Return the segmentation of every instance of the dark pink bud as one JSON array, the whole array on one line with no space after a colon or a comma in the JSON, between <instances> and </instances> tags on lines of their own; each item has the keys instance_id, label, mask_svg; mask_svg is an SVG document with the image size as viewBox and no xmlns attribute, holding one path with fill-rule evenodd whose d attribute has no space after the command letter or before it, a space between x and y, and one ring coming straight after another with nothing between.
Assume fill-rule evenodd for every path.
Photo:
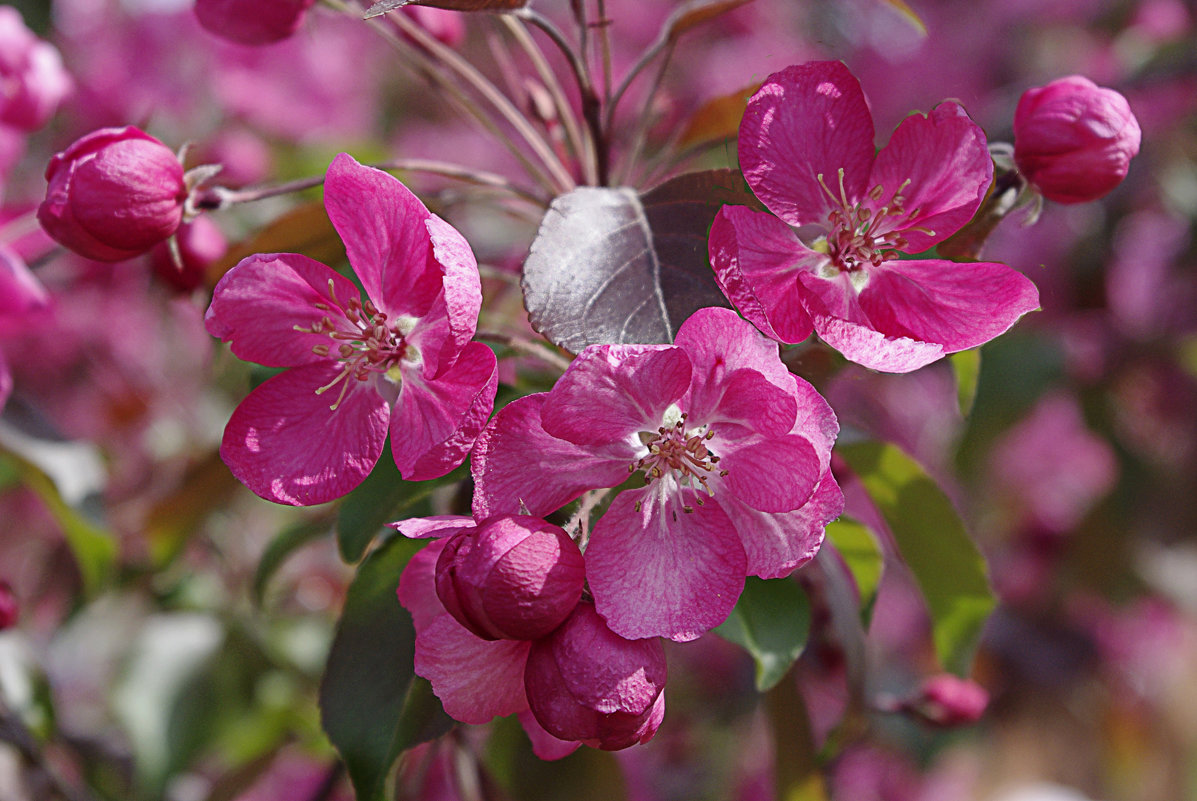
<instances>
[{"instance_id":1,"label":"dark pink bud","mask_svg":"<svg viewBox=\"0 0 1197 801\"><path fill-rule=\"evenodd\" d=\"M19 607L15 593L7 582L0 581L0 631L6 630L16 625L19 615Z\"/></svg>"},{"instance_id":2,"label":"dark pink bud","mask_svg":"<svg viewBox=\"0 0 1197 801\"><path fill-rule=\"evenodd\" d=\"M0 7L0 123L25 131L36 130L46 123L70 89L71 81L63 66L59 53L52 45L36 37L25 25L19 12L10 6Z\"/></svg>"},{"instance_id":3,"label":"dark pink bud","mask_svg":"<svg viewBox=\"0 0 1197 801\"><path fill-rule=\"evenodd\" d=\"M581 596L585 575L583 557L576 545L561 528L534 517L509 515L490 518L455 535L443 549L436 566L436 592L446 609L470 631L487 640L506 639L533 640L548 634L570 615Z\"/></svg>"},{"instance_id":4,"label":"dark pink bud","mask_svg":"<svg viewBox=\"0 0 1197 801\"><path fill-rule=\"evenodd\" d=\"M1127 173L1130 160L1138 153L1141 137L1140 127L1125 98L1115 90L1099 87L1083 76L1068 76L1042 87L1029 89L1020 98L1014 118L1015 160L1019 170L1048 199L1061 203L1078 203L1091 201L1106 195L1120 183Z\"/></svg>"},{"instance_id":5,"label":"dark pink bud","mask_svg":"<svg viewBox=\"0 0 1197 801\"><path fill-rule=\"evenodd\" d=\"M183 205L187 195L182 165L173 152L158 140L133 127L101 129L88 134L52 158L46 170L47 194L36 215L44 230L59 243L88 258L100 261L118 261L140 255L175 232L182 221Z\"/></svg>"},{"instance_id":6,"label":"dark pink bud","mask_svg":"<svg viewBox=\"0 0 1197 801\"><path fill-rule=\"evenodd\" d=\"M229 41L246 45L264 45L280 41L290 37L298 30L308 9L314 4L315 0L195 0L195 13L201 26L213 34Z\"/></svg>"},{"instance_id":7,"label":"dark pink bud","mask_svg":"<svg viewBox=\"0 0 1197 801\"><path fill-rule=\"evenodd\" d=\"M652 739L664 716L663 690L667 675L664 651L658 638L627 640L612 632L591 603L583 601L554 633L533 643L525 666L525 691L532 713L545 730L563 740L577 740L605 750L618 750Z\"/></svg>"},{"instance_id":8,"label":"dark pink bud","mask_svg":"<svg viewBox=\"0 0 1197 801\"><path fill-rule=\"evenodd\" d=\"M926 680L917 695L903 703L902 709L933 725L941 727L952 727L972 724L979 720L987 708L989 697L985 689L972 681L949 674L939 674Z\"/></svg>"},{"instance_id":9,"label":"dark pink bud","mask_svg":"<svg viewBox=\"0 0 1197 801\"><path fill-rule=\"evenodd\" d=\"M181 224L177 232L177 241L182 264L177 264L172 256L168 243L159 243L152 252L152 265L156 275L169 286L182 293L189 293L203 285L208 267L226 253L227 241L218 227L207 216L199 216L190 223Z\"/></svg>"}]
</instances>

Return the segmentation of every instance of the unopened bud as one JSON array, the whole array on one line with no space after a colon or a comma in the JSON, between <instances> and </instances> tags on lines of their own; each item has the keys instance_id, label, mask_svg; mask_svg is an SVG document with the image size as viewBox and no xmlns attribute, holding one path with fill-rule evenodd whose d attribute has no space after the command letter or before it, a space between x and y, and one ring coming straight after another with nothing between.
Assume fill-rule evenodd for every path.
<instances>
[{"instance_id":1,"label":"unopened bud","mask_svg":"<svg viewBox=\"0 0 1197 801\"><path fill-rule=\"evenodd\" d=\"M652 739L664 717L663 689L668 675L664 651L658 638L627 640L612 632L590 602L582 601L566 622L548 636L533 643L525 666L525 691L532 713L544 729L559 739L580 741L605 750L619 750Z\"/></svg>"},{"instance_id":2,"label":"unopened bud","mask_svg":"<svg viewBox=\"0 0 1197 801\"><path fill-rule=\"evenodd\" d=\"M507 515L488 519L453 536L440 555L436 567L436 592L448 612L470 631L487 640L506 639L533 640L550 633L570 615L581 596L585 575L583 556L577 546L561 528L533 516Z\"/></svg>"},{"instance_id":3,"label":"unopened bud","mask_svg":"<svg viewBox=\"0 0 1197 801\"><path fill-rule=\"evenodd\" d=\"M6 630L16 625L19 615L19 607L15 593L7 582L0 581L0 631Z\"/></svg>"},{"instance_id":4,"label":"unopened bud","mask_svg":"<svg viewBox=\"0 0 1197 801\"><path fill-rule=\"evenodd\" d=\"M189 293L203 285L207 268L224 254L227 248L227 241L217 226L207 216L199 216L189 223L182 224L176 233L177 249L177 262L168 241L155 246L152 255L152 265L156 275L169 286L181 293Z\"/></svg>"},{"instance_id":5,"label":"unopened bud","mask_svg":"<svg viewBox=\"0 0 1197 801\"><path fill-rule=\"evenodd\" d=\"M316 0L196 0L194 11L201 26L214 35L235 43L246 45L263 45L281 41L295 34L303 20L304 16Z\"/></svg>"},{"instance_id":6,"label":"unopened bud","mask_svg":"<svg viewBox=\"0 0 1197 801\"><path fill-rule=\"evenodd\" d=\"M1020 98L1014 118L1015 161L1020 172L1048 199L1060 203L1081 203L1098 199L1113 190L1127 174L1130 160L1138 153L1141 139L1140 127L1125 98L1115 90L1099 87L1083 76L1068 76L1042 87L1029 89Z\"/></svg>"},{"instance_id":7,"label":"unopened bud","mask_svg":"<svg viewBox=\"0 0 1197 801\"><path fill-rule=\"evenodd\" d=\"M175 154L158 140L133 127L101 129L88 134L52 158L46 170L47 194L36 215L44 230L59 243L87 258L100 261L117 261L143 254L175 232L181 223L187 191L182 166Z\"/></svg>"},{"instance_id":8,"label":"unopened bud","mask_svg":"<svg viewBox=\"0 0 1197 801\"><path fill-rule=\"evenodd\" d=\"M932 725L946 728L973 724L982 717L988 705L989 697L985 689L973 681L945 673L934 676L925 681L918 694L904 702L901 709Z\"/></svg>"},{"instance_id":9,"label":"unopened bud","mask_svg":"<svg viewBox=\"0 0 1197 801\"><path fill-rule=\"evenodd\" d=\"M71 81L63 65L60 54L51 44L38 38L26 27L19 12L14 7L0 7L0 124L11 126L22 131L34 131L46 123L70 89Z\"/></svg>"}]
</instances>

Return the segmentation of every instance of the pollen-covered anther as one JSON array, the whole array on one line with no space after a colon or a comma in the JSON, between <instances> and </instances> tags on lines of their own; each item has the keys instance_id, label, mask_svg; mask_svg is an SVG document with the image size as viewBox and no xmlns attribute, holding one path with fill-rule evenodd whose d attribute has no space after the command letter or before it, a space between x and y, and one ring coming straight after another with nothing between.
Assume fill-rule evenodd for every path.
<instances>
[{"instance_id":1,"label":"pollen-covered anther","mask_svg":"<svg viewBox=\"0 0 1197 801\"><path fill-rule=\"evenodd\" d=\"M640 442L647 448L647 454L629 465L629 474L642 469L649 480L659 480L670 474L674 476L679 486L699 485L708 494L712 493L707 474L713 472L719 457L711 453L706 444L715 435L713 430L703 430L687 433L685 429L685 414L671 427L660 426L656 435L643 431L638 434Z\"/></svg>"}]
</instances>

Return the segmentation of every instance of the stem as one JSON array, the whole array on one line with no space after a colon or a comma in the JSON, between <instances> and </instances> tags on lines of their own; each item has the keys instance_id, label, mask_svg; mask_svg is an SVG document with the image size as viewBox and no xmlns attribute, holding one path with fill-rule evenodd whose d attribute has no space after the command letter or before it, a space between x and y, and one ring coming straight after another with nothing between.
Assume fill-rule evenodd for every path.
<instances>
[{"instance_id":1,"label":"stem","mask_svg":"<svg viewBox=\"0 0 1197 801\"><path fill-rule=\"evenodd\" d=\"M539 15L531 11L527 14L501 15L501 20L532 62L534 68L553 99L564 128L569 145L582 165L586 183L593 184L597 181L594 149L584 141L580 127L562 87L542 51L536 46L523 22ZM578 71L579 66L576 62L576 55L564 40L549 34L551 40L564 52L577 81L581 95L585 96L588 78ZM541 18L560 37L560 32L549 22Z\"/></svg>"},{"instance_id":2,"label":"stem","mask_svg":"<svg viewBox=\"0 0 1197 801\"><path fill-rule=\"evenodd\" d=\"M36 208L17 216L0 226L0 243L11 243L24 236L39 230L40 226L36 218Z\"/></svg>"},{"instance_id":3,"label":"stem","mask_svg":"<svg viewBox=\"0 0 1197 801\"><path fill-rule=\"evenodd\" d=\"M629 174L638 161L644 146L651 123L651 108L662 83L674 51L674 46L670 44L645 98L637 121L635 131L621 173L621 180L626 181Z\"/></svg>"},{"instance_id":4,"label":"stem","mask_svg":"<svg viewBox=\"0 0 1197 801\"><path fill-rule=\"evenodd\" d=\"M559 193L568 192L576 186L574 180L548 144L532 126L524 115L484 76L470 63L428 34L418 25L402 14L392 14L387 17L401 31L456 74L491 104L504 120L516 130L549 171L556 183L554 188Z\"/></svg>"},{"instance_id":5,"label":"stem","mask_svg":"<svg viewBox=\"0 0 1197 801\"><path fill-rule=\"evenodd\" d=\"M590 514L593 510L611 490L607 489L589 491L583 495L580 505L563 528L572 538L577 533L576 541L580 550L584 553L590 536L589 525Z\"/></svg>"},{"instance_id":6,"label":"stem","mask_svg":"<svg viewBox=\"0 0 1197 801\"><path fill-rule=\"evenodd\" d=\"M488 331L479 331L476 335L477 339L500 343L516 351L533 357L563 372L569 367L570 361L556 353L522 338L498 332Z\"/></svg>"},{"instance_id":7,"label":"stem","mask_svg":"<svg viewBox=\"0 0 1197 801\"><path fill-rule=\"evenodd\" d=\"M609 22L606 12L606 0L597 0L599 35L604 83L604 103L609 106L611 102L612 68L610 43L608 30Z\"/></svg>"},{"instance_id":8,"label":"stem","mask_svg":"<svg viewBox=\"0 0 1197 801\"><path fill-rule=\"evenodd\" d=\"M549 198L512 183L500 175L482 171L476 171L446 162L415 159L405 159L369 165L378 169L390 171L424 172L479 185L501 189L541 207L547 207ZM198 209L212 210L225 208L232 204L253 202L268 198L305 190L324 184L325 176L317 176L271 185L240 190L232 190L222 187L214 187L201 191L195 204Z\"/></svg>"}]
</instances>

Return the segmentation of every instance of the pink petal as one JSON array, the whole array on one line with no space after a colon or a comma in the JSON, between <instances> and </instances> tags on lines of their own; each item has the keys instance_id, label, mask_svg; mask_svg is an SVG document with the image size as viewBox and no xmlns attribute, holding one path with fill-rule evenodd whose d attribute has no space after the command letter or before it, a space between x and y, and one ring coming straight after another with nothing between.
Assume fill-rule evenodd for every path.
<instances>
[{"instance_id":1,"label":"pink petal","mask_svg":"<svg viewBox=\"0 0 1197 801\"><path fill-rule=\"evenodd\" d=\"M352 282L321 263L297 254L258 254L244 259L222 277L215 288L212 301L205 316L205 324L209 333L230 344L234 354L244 360L275 367L287 367L328 361L328 357L314 354L313 346L334 344L328 335L297 331L295 327L308 329L326 317L340 329L350 329L340 305L361 294ZM329 288L331 280L338 301L332 300Z\"/></svg>"},{"instance_id":2,"label":"pink petal","mask_svg":"<svg viewBox=\"0 0 1197 801\"><path fill-rule=\"evenodd\" d=\"M828 469L808 502L797 510L780 513L767 513L756 510L732 498L720 502L739 533L747 559L746 573L764 578L776 578L785 576L814 556L823 542L826 525L842 513L845 498Z\"/></svg>"},{"instance_id":3,"label":"pink petal","mask_svg":"<svg viewBox=\"0 0 1197 801\"><path fill-rule=\"evenodd\" d=\"M582 446L604 446L627 441L629 450L636 431L657 431L667 406L681 399L690 384L691 368L689 359L680 348L662 345L598 345L585 348L574 360L546 398L541 414L542 425L551 435Z\"/></svg>"},{"instance_id":4,"label":"pink petal","mask_svg":"<svg viewBox=\"0 0 1197 801\"><path fill-rule=\"evenodd\" d=\"M942 358L946 353L941 345L898 336L889 336L867 326L830 316L815 316L815 326L820 338L850 360L868 368L885 372L900 373L910 372Z\"/></svg>"},{"instance_id":5,"label":"pink petal","mask_svg":"<svg viewBox=\"0 0 1197 801\"><path fill-rule=\"evenodd\" d=\"M424 547L411 557L401 574L397 590L397 596L400 603L412 616L417 635L439 617L451 617L438 598L435 588L435 566L440 555L448 541L447 537L431 541ZM463 518L470 521L473 526L473 518Z\"/></svg>"},{"instance_id":6,"label":"pink petal","mask_svg":"<svg viewBox=\"0 0 1197 801\"><path fill-rule=\"evenodd\" d=\"M518 713L528 708L524 688L524 668L531 642L511 640L486 641L469 632L446 613L429 623L423 631L417 633L414 664L416 673L428 679L447 714L459 721L474 724L487 723L494 717Z\"/></svg>"},{"instance_id":7,"label":"pink petal","mask_svg":"<svg viewBox=\"0 0 1197 801\"><path fill-rule=\"evenodd\" d=\"M477 525L473 517L458 515L442 515L422 518L414 518L392 522L386 525L396 530L405 537L423 539L447 537L457 533L463 529L473 528Z\"/></svg>"},{"instance_id":8,"label":"pink petal","mask_svg":"<svg viewBox=\"0 0 1197 801\"><path fill-rule=\"evenodd\" d=\"M597 609L615 633L629 639L661 636L680 641L690 641L725 621L743 588L745 555L732 523L713 498L697 503L702 496L691 490L680 490L680 498L694 510L686 514L677 501L660 499L655 488L621 492L594 528L586 554L587 574Z\"/></svg>"},{"instance_id":9,"label":"pink petal","mask_svg":"<svg viewBox=\"0 0 1197 801\"><path fill-rule=\"evenodd\" d=\"M532 744L533 753L542 760L551 761L563 758L574 752L582 744L578 741L568 741L559 739L546 731L540 724L529 709L519 713L517 717Z\"/></svg>"},{"instance_id":10,"label":"pink petal","mask_svg":"<svg viewBox=\"0 0 1197 801\"><path fill-rule=\"evenodd\" d=\"M390 421L392 454L403 478L410 480L427 480L445 475L463 462L491 413L497 388L497 360L492 350L480 343L471 343L451 369L431 381L426 381L421 375L404 373L400 394Z\"/></svg>"},{"instance_id":11,"label":"pink petal","mask_svg":"<svg viewBox=\"0 0 1197 801\"><path fill-rule=\"evenodd\" d=\"M225 429L220 453L234 475L260 497L279 503L294 505L312 505L338 498L356 487L375 466L385 442L389 411L386 401L376 392L351 377L342 380L353 382L335 411L329 410L341 388L339 384L319 396L315 390L330 383L340 372L339 366L326 363L293 368L261 384L237 407Z\"/></svg>"},{"instance_id":12,"label":"pink petal","mask_svg":"<svg viewBox=\"0 0 1197 801\"><path fill-rule=\"evenodd\" d=\"M680 326L674 344L683 349L690 358L695 379L700 382L710 383L721 379L723 375L741 368L750 368L764 375L770 382L788 391L792 385L792 375L781 362L777 343L762 335L753 325L742 319L733 310L717 307L709 307L698 310Z\"/></svg>"},{"instance_id":13,"label":"pink petal","mask_svg":"<svg viewBox=\"0 0 1197 801\"><path fill-rule=\"evenodd\" d=\"M711 227L709 245L710 257L720 288L742 315L773 340L793 344L805 340L812 332L811 320L799 299L799 288L794 272L805 268L799 263L798 254L805 250L790 227L775 217L739 206L723 206Z\"/></svg>"},{"instance_id":14,"label":"pink petal","mask_svg":"<svg viewBox=\"0 0 1197 801\"><path fill-rule=\"evenodd\" d=\"M615 486L627 479L632 456L604 455L549 435L541 426L541 408L547 394L541 393L524 397L510 403L501 410L479 436L471 458L471 469L475 484L473 511L478 519L498 514L520 514L522 506L530 515L543 516L561 507L590 489Z\"/></svg>"},{"instance_id":15,"label":"pink petal","mask_svg":"<svg viewBox=\"0 0 1197 801\"><path fill-rule=\"evenodd\" d=\"M6 318L10 321L30 313L45 310L50 306L51 300L50 295L30 270L18 253L3 242L0 242L0 318Z\"/></svg>"},{"instance_id":16,"label":"pink petal","mask_svg":"<svg viewBox=\"0 0 1197 801\"><path fill-rule=\"evenodd\" d=\"M750 507L765 512L786 512L796 509L808 501L820 477L820 459L809 440L797 434L769 439L759 438L746 446L724 453L718 467L728 472L724 479L726 490L718 492L721 501L728 493Z\"/></svg>"},{"instance_id":17,"label":"pink petal","mask_svg":"<svg viewBox=\"0 0 1197 801\"><path fill-rule=\"evenodd\" d=\"M430 215L425 223L432 245L434 258L439 264L443 273L442 283L448 324L454 345L454 354L464 349L474 336L482 301L480 279L476 259L468 243L456 229L435 215Z\"/></svg>"},{"instance_id":18,"label":"pink petal","mask_svg":"<svg viewBox=\"0 0 1197 801\"><path fill-rule=\"evenodd\" d=\"M4 357L3 351L0 349L0 411L2 411L11 392L13 387L12 373Z\"/></svg>"},{"instance_id":19,"label":"pink petal","mask_svg":"<svg viewBox=\"0 0 1197 801\"><path fill-rule=\"evenodd\" d=\"M711 386L697 385L692 392L688 407L690 424L710 424L710 430L715 432L711 447L719 453L718 443L722 444L726 439L760 441L764 438L781 436L791 430L796 416L797 406L791 392L782 389L751 368L741 368L734 371L721 382Z\"/></svg>"},{"instance_id":20,"label":"pink petal","mask_svg":"<svg viewBox=\"0 0 1197 801\"><path fill-rule=\"evenodd\" d=\"M901 336L941 345L945 354L978 346L1005 332L1023 315L1039 307L1038 292L1033 283L1020 273L1002 264L990 263L960 263L938 260L905 260L885 263L871 274L869 286L861 293L860 303L877 329L890 335Z\"/></svg>"},{"instance_id":21,"label":"pink petal","mask_svg":"<svg viewBox=\"0 0 1197 801\"><path fill-rule=\"evenodd\" d=\"M831 451L839 431L838 421L834 412L826 400L805 380L795 375L790 374L794 388L798 411L794 425L789 433L805 436L811 441L820 462L820 475L825 474L829 466Z\"/></svg>"},{"instance_id":22,"label":"pink petal","mask_svg":"<svg viewBox=\"0 0 1197 801\"><path fill-rule=\"evenodd\" d=\"M864 193L874 155L874 132L872 119L858 81L841 62L811 62L790 67L769 77L749 102L739 128L738 156L745 178L758 198L778 217L790 224L825 223L832 204L817 176L838 198L840 191L839 170L844 170L843 187L849 202Z\"/></svg>"},{"instance_id":23,"label":"pink petal","mask_svg":"<svg viewBox=\"0 0 1197 801\"><path fill-rule=\"evenodd\" d=\"M869 182L870 188L877 183L884 189L876 206L885 205L908 179L910 183L902 190L904 214L892 225L884 225L880 231L899 230L908 243L900 249L909 253L919 253L956 232L974 216L992 181L993 167L984 133L956 103L947 102L938 106L927 115L915 114L906 117L877 156Z\"/></svg>"},{"instance_id":24,"label":"pink petal","mask_svg":"<svg viewBox=\"0 0 1197 801\"><path fill-rule=\"evenodd\" d=\"M324 203L330 219L346 246L349 261L369 296L381 310L391 315L424 316L442 289L442 274L434 258L426 222L431 216L425 206L399 180L383 171L361 165L349 155L342 153L333 160L326 174Z\"/></svg>"}]
</instances>

